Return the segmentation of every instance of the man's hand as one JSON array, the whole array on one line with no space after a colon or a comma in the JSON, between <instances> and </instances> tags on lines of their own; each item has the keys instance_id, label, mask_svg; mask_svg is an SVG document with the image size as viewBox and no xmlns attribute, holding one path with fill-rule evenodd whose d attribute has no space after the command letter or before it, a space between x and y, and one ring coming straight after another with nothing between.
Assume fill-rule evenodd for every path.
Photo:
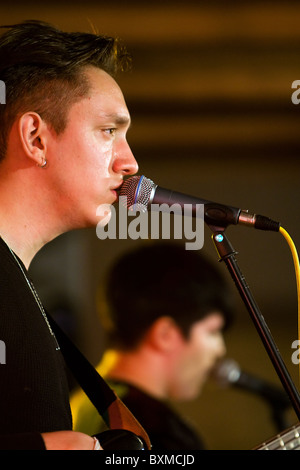
<instances>
[{"instance_id":1,"label":"man's hand","mask_svg":"<svg viewBox=\"0 0 300 470\"><path fill-rule=\"evenodd\" d=\"M83 433L71 431L57 431L55 432L42 433L42 437L44 441L47 450L103 450L101 446L95 446L97 443L94 438L87 435Z\"/></svg>"}]
</instances>

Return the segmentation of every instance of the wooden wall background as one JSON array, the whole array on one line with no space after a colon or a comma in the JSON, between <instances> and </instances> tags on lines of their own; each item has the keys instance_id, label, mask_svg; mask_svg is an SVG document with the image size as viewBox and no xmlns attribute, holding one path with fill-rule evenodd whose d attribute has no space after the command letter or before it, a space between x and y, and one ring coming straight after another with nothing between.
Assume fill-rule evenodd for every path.
<instances>
[{"instance_id":1,"label":"wooden wall background","mask_svg":"<svg viewBox=\"0 0 300 470\"><path fill-rule=\"evenodd\" d=\"M299 195L299 119L300 107L291 102L292 82L300 78L300 16L299 3L295 1L180 1L124 2L116 0L111 7L104 1L56 1L48 2L0 2L0 23L5 24L34 18L48 21L66 30L90 31L93 25L99 32L121 37L133 55L133 71L120 79L133 122L128 139L140 164L140 171L160 185L201 197L241 207L279 220L292 236L296 246L300 246ZM86 230L62 236L40 252L30 269L49 310L63 309L62 322L92 362L96 363L101 356L105 342L95 307L95 291L111 261L120 253L140 242L97 239L95 231ZM297 310L295 278L290 251L280 234L253 231L242 227L230 227L228 235L239 253L238 260L262 311L293 379L298 387L298 369L291 361L291 344L297 337ZM220 388L211 382L195 402L177 405L181 412L197 426L211 449L250 449L277 432L268 405L259 398L244 392ZM277 384L278 379L245 309L237 295L237 317L235 326L227 335L228 356L233 357L247 370ZM217 262L208 231L205 233L204 252ZM292 409L287 414L287 422L293 424L297 419Z\"/></svg>"}]
</instances>

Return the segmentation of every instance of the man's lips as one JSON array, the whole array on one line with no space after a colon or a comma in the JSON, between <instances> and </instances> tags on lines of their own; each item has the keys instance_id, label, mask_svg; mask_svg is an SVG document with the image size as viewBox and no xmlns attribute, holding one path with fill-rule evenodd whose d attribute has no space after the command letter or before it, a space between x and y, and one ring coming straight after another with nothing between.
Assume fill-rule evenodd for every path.
<instances>
[{"instance_id":1,"label":"man's lips","mask_svg":"<svg viewBox=\"0 0 300 470\"><path fill-rule=\"evenodd\" d=\"M119 192L123 183L123 181L115 187L111 189L111 190L115 197L115 202L117 202L119 197Z\"/></svg>"},{"instance_id":2,"label":"man's lips","mask_svg":"<svg viewBox=\"0 0 300 470\"><path fill-rule=\"evenodd\" d=\"M119 184L112 188L112 190L116 191L120 190L120 189L123 184L123 179Z\"/></svg>"}]
</instances>

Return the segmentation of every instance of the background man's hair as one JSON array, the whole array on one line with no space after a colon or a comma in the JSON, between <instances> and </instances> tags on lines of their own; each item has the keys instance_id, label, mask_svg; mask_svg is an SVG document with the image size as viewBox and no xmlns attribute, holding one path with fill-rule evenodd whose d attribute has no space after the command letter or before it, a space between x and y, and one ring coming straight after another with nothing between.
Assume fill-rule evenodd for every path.
<instances>
[{"instance_id":1,"label":"background man's hair","mask_svg":"<svg viewBox=\"0 0 300 470\"><path fill-rule=\"evenodd\" d=\"M147 242L147 244L120 257L109 271L103 288L99 295L100 302L99 307L101 317L109 339L109 345L126 349L131 349L138 345L153 322L160 317L167 316L173 318L181 330L183 335L187 338L192 325L214 311L219 311L224 317L226 327L232 322L233 300L232 294L218 268L197 251L185 249L183 245L165 242Z\"/></svg>"},{"instance_id":2,"label":"background man's hair","mask_svg":"<svg viewBox=\"0 0 300 470\"><path fill-rule=\"evenodd\" d=\"M85 67L94 66L102 69L114 77L118 71L126 69L130 64L130 57L126 50L116 38L81 32L64 32L51 25L39 21L31 20L19 24L1 27L7 29L0 37L0 78L6 85L6 104L0 107L0 160L6 155L8 134L17 116L28 111L38 112L46 122L51 125L57 134L63 131L66 125L67 117L70 106L86 95L89 89L89 84L84 72Z\"/></svg>"}]
</instances>

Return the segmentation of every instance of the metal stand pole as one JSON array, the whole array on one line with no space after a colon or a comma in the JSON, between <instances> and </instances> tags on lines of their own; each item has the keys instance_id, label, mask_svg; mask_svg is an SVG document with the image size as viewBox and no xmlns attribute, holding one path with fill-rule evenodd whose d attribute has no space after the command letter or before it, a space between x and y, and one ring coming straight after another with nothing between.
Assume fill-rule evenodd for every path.
<instances>
[{"instance_id":1,"label":"metal stand pole","mask_svg":"<svg viewBox=\"0 0 300 470\"><path fill-rule=\"evenodd\" d=\"M274 341L267 325L252 295L244 277L240 270L235 257L237 253L234 249L224 233L224 229L210 226L213 232L212 239L219 255L220 261L224 261L253 321L268 354L287 394L290 399L299 420L300 418L300 395L293 382L277 347Z\"/></svg>"}]
</instances>

